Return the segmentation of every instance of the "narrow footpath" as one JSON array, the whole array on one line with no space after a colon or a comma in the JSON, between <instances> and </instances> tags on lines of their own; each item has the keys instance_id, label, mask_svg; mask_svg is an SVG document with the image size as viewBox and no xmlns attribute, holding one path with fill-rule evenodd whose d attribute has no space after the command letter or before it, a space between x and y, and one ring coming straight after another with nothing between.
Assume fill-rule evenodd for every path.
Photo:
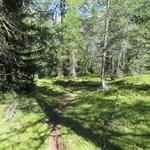
<instances>
[{"instance_id":1,"label":"narrow footpath","mask_svg":"<svg viewBox=\"0 0 150 150\"><path fill-rule=\"evenodd\" d=\"M61 126L59 122L58 114L61 115L64 109L68 106L71 101L69 100L71 99L69 95L69 91L65 90L63 93L63 101L56 109L55 107L54 113L55 111L56 115L54 115L53 122L49 123L50 133L49 139L48 150L65 150L65 147L63 143L63 139L61 134L60 129Z\"/></svg>"}]
</instances>

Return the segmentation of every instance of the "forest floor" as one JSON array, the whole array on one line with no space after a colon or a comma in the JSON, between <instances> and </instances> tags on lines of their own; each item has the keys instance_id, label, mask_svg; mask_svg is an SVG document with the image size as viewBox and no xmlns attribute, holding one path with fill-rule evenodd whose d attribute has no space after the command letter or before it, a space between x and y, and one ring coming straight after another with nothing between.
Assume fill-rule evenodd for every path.
<instances>
[{"instance_id":1,"label":"forest floor","mask_svg":"<svg viewBox=\"0 0 150 150\"><path fill-rule=\"evenodd\" d=\"M20 95L19 104L14 117L11 121L5 122L3 120L4 113L10 102L10 95L7 93L0 93L0 150L79 150L101 150L99 149L108 150L150 150L150 80L150 75L146 75L140 75L132 77L126 77L112 81L107 78L107 84L111 87L110 91L104 92L98 90L99 86L99 78L94 76L81 77L76 79L64 78L41 79L37 81L36 91L29 95Z\"/></svg>"}]
</instances>

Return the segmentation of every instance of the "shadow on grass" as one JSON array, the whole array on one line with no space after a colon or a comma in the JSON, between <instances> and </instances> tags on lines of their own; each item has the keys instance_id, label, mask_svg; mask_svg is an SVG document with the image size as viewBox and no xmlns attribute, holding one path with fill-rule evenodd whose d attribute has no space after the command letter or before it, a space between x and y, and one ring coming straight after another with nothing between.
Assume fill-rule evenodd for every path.
<instances>
[{"instance_id":1,"label":"shadow on grass","mask_svg":"<svg viewBox=\"0 0 150 150\"><path fill-rule=\"evenodd\" d=\"M49 132L48 128L41 128L40 125L42 126L42 124L46 122L44 122L45 118L41 118L35 121L32 120L31 122L24 122L26 123L22 125L19 128L14 126L10 131L2 133L0 133L0 139L1 143L0 148L5 150L6 149L27 149L36 150L41 148L49 136ZM39 125L38 129L35 130L37 131L32 131L30 130L38 126L36 125ZM28 138L25 136L29 136ZM33 134L32 136L30 135Z\"/></svg>"},{"instance_id":2,"label":"shadow on grass","mask_svg":"<svg viewBox=\"0 0 150 150\"><path fill-rule=\"evenodd\" d=\"M81 136L86 139L91 141L93 143L98 147L105 149L117 150L121 149L120 147L114 144L113 144L109 141L110 139L110 135L106 135L108 134L104 132L108 130L104 127L102 127L100 128L104 131L103 134L98 134L93 130L95 129L89 128L85 128L80 121L76 121L75 119L76 117L74 114L71 118L69 117L65 117L61 114L55 111L55 109L59 106L55 105L55 107L53 104L46 102L42 97L38 99L38 101L39 105L43 111L46 115L49 121L47 122L50 124L59 124L63 126L67 127L73 131L80 136ZM87 120L83 120L81 121L85 121Z\"/></svg>"},{"instance_id":3,"label":"shadow on grass","mask_svg":"<svg viewBox=\"0 0 150 150\"><path fill-rule=\"evenodd\" d=\"M55 108L55 105L57 105L57 101L56 103L55 100L53 104L53 100L58 99L56 95L61 95L62 93L50 90L46 86L44 87L38 87L36 88L36 92L32 93L28 96L22 95L23 99L21 99L21 100L18 107L20 108L16 112L16 114L17 114L21 112L20 116L15 115L17 120L15 120L15 116L11 121L3 123L6 127L7 131L5 131L5 128L1 130L0 133L0 149L5 149L3 150L10 149L29 149L33 150L42 149L41 147L45 145L44 144L49 137L49 129L47 125L47 118L45 114L43 114L43 110L39 107L39 103L37 103L38 99L49 100L51 100L52 107ZM53 118L55 118L56 117L49 115ZM8 129L7 128L7 124L8 125Z\"/></svg>"},{"instance_id":4,"label":"shadow on grass","mask_svg":"<svg viewBox=\"0 0 150 150\"><path fill-rule=\"evenodd\" d=\"M54 99L56 98L58 102L53 102L48 100L44 98L45 96L37 97L37 101L39 105L45 114L48 119L48 124L54 123L59 124L66 127L70 129L80 136L87 140L89 140L99 148L106 150L120 150L124 149L124 146L128 147L129 143L135 148L139 147L144 149L147 148L147 140L150 135L148 132L138 133L136 130L136 126L144 120L140 118L135 117L138 115L143 116L143 108L147 114L148 110L148 106L147 103L141 102L131 106L124 104L124 106L118 107L116 105L116 101L114 100L105 99L91 95L92 96L83 94L72 101L75 101L67 107L65 111L66 115L57 112L56 109L61 105L63 97L62 98L62 93L56 95L55 91L51 91ZM120 130L118 126L126 126L126 124L135 124L135 129L131 132L128 133ZM88 109L84 108L80 108L79 112L74 111L73 109L78 107L83 106L86 104L93 106ZM120 121L124 120L125 124L119 124L121 123L115 124L116 121L122 122ZM148 118L145 118L145 123L148 123ZM67 109L73 110L68 112ZM89 126L85 128L85 124ZM50 92L48 95L51 96ZM118 131L115 129L118 128ZM121 142L118 140L122 140ZM141 108L140 106L141 103Z\"/></svg>"},{"instance_id":5,"label":"shadow on grass","mask_svg":"<svg viewBox=\"0 0 150 150\"><path fill-rule=\"evenodd\" d=\"M111 85L113 85L114 87L114 85L118 87L120 89L132 90L138 92L147 92L145 93L150 95L150 85L148 84L136 85L132 83L129 83L123 80L119 80L119 81L112 82Z\"/></svg>"},{"instance_id":6,"label":"shadow on grass","mask_svg":"<svg viewBox=\"0 0 150 150\"><path fill-rule=\"evenodd\" d=\"M82 81L78 82L70 80L68 81L58 80L57 82L56 80L54 84L57 85L67 88L67 87L70 88L74 89L75 90L82 90L82 89L90 91L94 91L98 89L100 85L99 84L98 82L90 81L84 81L80 82Z\"/></svg>"},{"instance_id":7,"label":"shadow on grass","mask_svg":"<svg viewBox=\"0 0 150 150\"><path fill-rule=\"evenodd\" d=\"M99 84L98 82L90 81L84 81L78 82L71 80L67 81L59 80L57 82L56 80L54 84L57 85L67 88L71 88L72 90L73 91L82 90L82 89L90 91L95 91L99 88ZM116 81L109 84L118 88L118 89L127 90L132 90L136 92L145 92L146 94L150 94L150 85L147 84L137 85L130 83L128 83L123 80L118 80L120 81Z\"/></svg>"},{"instance_id":8,"label":"shadow on grass","mask_svg":"<svg viewBox=\"0 0 150 150\"><path fill-rule=\"evenodd\" d=\"M83 92L80 96L73 100L74 102L67 106L64 112L62 113L57 112L56 109L62 105L63 99L63 93L55 91L46 86L42 87L37 87L36 93L32 93L31 97L36 100L41 110L35 106L35 102L28 105L22 106L22 111L28 113L32 111L37 113L41 111L46 115L37 120L29 122L23 126L19 129L12 130L7 133L7 137L2 139L4 141L8 141L13 136L25 133L27 132L29 128L33 128L38 124L47 122L48 125L53 124L59 124L68 128L75 132L78 135L91 142L103 150L122 150L125 146L129 149L136 149L140 148L144 149L149 148L147 145L148 140L147 139L150 135L147 131L140 133L136 128L137 124L143 123L148 125L148 117L142 117L148 112L149 104L142 101L130 106L124 103L124 106L118 107L116 105L116 101L102 98L92 95L87 95ZM37 136L30 137L30 141L27 141L27 143L32 150L39 149L44 143L47 139L49 135L49 129L47 128L43 130L35 130ZM74 90L80 89L81 87L85 90L93 90L99 88L97 83L95 87L95 82L85 82L77 83L72 81L66 82L58 81L54 83L66 87L70 87ZM126 127L126 124L134 125L135 129L131 132L127 132L122 130L122 128ZM11 148L22 144L18 141L12 143ZM81 107L85 105L91 106L89 108ZM77 111L72 108L77 108L81 108ZM35 141L39 141L36 145L31 143L37 142ZM5 147L7 150L11 147ZM133 147L128 147L129 144ZM139 118L136 116L140 116Z\"/></svg>"}]
</instances>

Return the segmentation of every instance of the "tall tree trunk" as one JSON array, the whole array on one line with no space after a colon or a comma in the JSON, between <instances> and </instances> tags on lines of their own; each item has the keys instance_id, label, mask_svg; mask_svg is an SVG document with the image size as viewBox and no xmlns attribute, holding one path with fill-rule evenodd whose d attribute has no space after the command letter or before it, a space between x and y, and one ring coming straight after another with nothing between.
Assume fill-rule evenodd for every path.
<instances>
[{"instance_id":1,"label":"tall tree trunk","mask_svg":"<svg viewBox=\"0 0 150 150\"><path fill-rule=\"evenodd\" d=\"M125 39L123 39L120 45L120 49L118 55L116 70L116 77L120 77L123 73L123 71L122 71L124 67L124 60L126 53L125 45L124 45L125 43Z\"/></svg>"},{"instance_id":2,"label":"tall tree trunk","mask_svg":"<svg viewBox=\"0 0 150 150\"><path fill-rule=\"evenodd\" d=\"M63 77L64 75L63 76L63 71L62 67L58 67L58 77Z\"/></svg>"},{"instance_id":3,"label":"tall tree trunk","mask_svg":"<svg viewBox=\"0 0 150 150\"><path fill-rule=\"evenodd\" d=\"M105 68L106 58L107 50L108 38L108 34L109 22L109 18L110 4L111 0L107 0L107 11L105 25L105 32L104 41L104 45L102 53L102 63L101 70L100 74L101 74L100 78L101 80L100 84L100 88L104 90L108 90L108 88L106 84L105 83Z\"/></svg>"},{"instance_id":4,"label":"tall tree trunk","mask_svg":"<svg viewBox=\"0 0 150 150\"><path fill-rule=\"evenodd\" d=\"M58 78L59 77L63 77L64 76L63 67L63 61L61 57L62 56L60 56L58 64L57 73Z\"/></svg>"},{"instance_id":5,"label":"tall tree trunk","mask_svg":"<svg viewBox=\"0 0 150 150\"><path fill-rule=\"evenodd\" d=\"M77 66L75 54L74 50L72 50L71 53L70 63L71 65L70 69L70 73L73 78L76 78L76 64Z\"/></svg>"},{"instance_id":6,"label":"tall tree trunk","mask_svg":"<svg viewBox=\"0 0 150 150\"><path fill-rule=\"evenodd\" d=\"M60 2L60 6L61 16L61 23L63 23L63 18L65 17L65 13L66 1L65 0L61 0Z\"/></svg>"},{"instance_id":7,"label":"tall tree trunk","mask_svg":"<svg viewBox=\"0 0 150 150\"><path fill-rule=\"evenodd\" d=\"M117 63L116 72L116 76L119 77L120 77L121 73L120 75L121 71L120 68L121 64L121 60L123 52L123 44L122 44L120 49L119 52Z\"/></svg>"},{"instance_id":8,"label":"tall tree trunk","mask_svg":"<svg viewBox=\"0 0 150 150\"><path fill-rule=\"evenodd\" d=\"M58 77L60 77L64 76L63 71L63 63L61 58L62 52L60 52L60 59L59 59L57 71L59 72L57 72L58 74L57 73ZM63 18L65 17L65 13L66 1L65 0L61 0L60 3L61 18L61 24L63 24ZM60 43L63 43L63 30L62 32L60 40ZM59 51L64 51L62 49Z\"/></svg>"},{"instance_id":9,"label":"tall tree trunk","mask_svg":"<svg viewBox=\"0 0 150 150\"><path fill-rule=\"evenodd\" d=\"M110 76L111 80L114 80L115 77L114 76L115 65L114 64L114 55L112 51L112 53L111 56L112 54L111 59L111 72Z\"/></svg>"}]
</instances>

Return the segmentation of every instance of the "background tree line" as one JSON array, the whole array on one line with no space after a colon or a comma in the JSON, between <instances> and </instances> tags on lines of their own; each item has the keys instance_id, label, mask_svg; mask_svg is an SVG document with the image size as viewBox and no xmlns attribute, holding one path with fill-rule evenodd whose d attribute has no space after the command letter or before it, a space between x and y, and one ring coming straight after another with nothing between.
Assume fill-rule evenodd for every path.
<instances>
[{"instance_id":1,"label":"background tree line","mask_svg":"<svg viewBox=\"0 0 150 150\"><path fill-rule=\"evenodd\" d=\"M149 50L150 46L149 40L150 38L149 23L150 9L149 11L150 2L141 0L89 0L48 0L42 1L36 0L30 1L32 0L0 0L0 82L2 89L8 89L12 88L16 90L32 90L34 83L34 78L38 76L40 78L49 78L53 76L70 76L74 78L78 76L92 74L99 74L101 78L100 87L104 89L108 89L104 79L107 74L113 79L117 78L125 74L130 74L143 73L150 68L150 54Z\"/></svg>"}]
</instances>

